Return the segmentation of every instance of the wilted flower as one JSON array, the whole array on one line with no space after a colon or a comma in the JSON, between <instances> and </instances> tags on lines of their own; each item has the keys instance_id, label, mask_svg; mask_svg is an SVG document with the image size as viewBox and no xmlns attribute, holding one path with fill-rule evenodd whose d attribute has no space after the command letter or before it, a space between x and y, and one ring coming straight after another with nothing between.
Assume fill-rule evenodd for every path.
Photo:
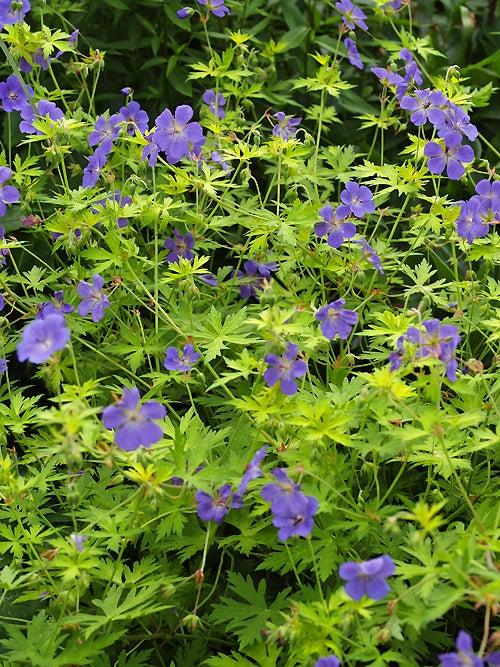
<instances>
[{"instance_id":1,"label":"wilted flower","mask_svg":"<svg viewBox=\"0 0 500 667\"><path fill-rule=\"evenodd\" d=\"M347 595L352 599L356 601L360 601L365 594L373 600L378 601L384 598L389 593L390 588L385 579L395 573L395 565L391 557L387 555L382 556L360 563L350 561L341 565L339 569L339 577L347 582L344 588Z\"/></svg>"},{"instance_id":2,"label":"wilted flower","mask_svg":"<svg viewBox=\"0 0 500 667\"><path fill-rule=\"evenodd\" d=\"M141 405L139 390L135 387L128 389L124 387L122 399L116 404L104 408L102 415L103 424L106 429L116 429L114 440L117 446L126 451L136 450L140 446L148 447L159 441L163 435L163 431L160 425L156 424L153 420L163 419L166 414L166 407L154 400L148 401Z\"/></svg>"},{"instance_id":3,"label":"wilted flower","mask_svg":"<svg viewBox=\"0 0 500 667\"><path fill-rule=\"evenodd\" d=\"M361 70L365 67L364 66L360 58L359 52L355 43L353 40L347 37L344 41L346 47L347 53L347 57L351 65L356 67Z\"/></svg>"}]
</instances>

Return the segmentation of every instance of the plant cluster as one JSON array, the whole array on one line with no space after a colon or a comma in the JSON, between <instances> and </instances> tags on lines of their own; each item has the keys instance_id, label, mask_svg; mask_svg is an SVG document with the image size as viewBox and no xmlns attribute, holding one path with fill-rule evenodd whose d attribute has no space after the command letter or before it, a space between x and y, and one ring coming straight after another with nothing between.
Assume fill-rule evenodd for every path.
<instances>
[{"instance_id":1,"label":"plant cluster","mask_svg":"<svg viewBox=\"0 0 500 667\"><path fill-rule=\"evenodd\" d=\"M5 665L277 667L452 667L500 665L500 633L494 626L500 603L498 468L499 446L500 196L498 136L487 122L500 76L500 53L472 69L473 82L444 56L419 7L406 0L366 1L193 0L190 5L144 0L134 15L155 38L150 66L161 84L150 73L110 90L105 71L116 56L99 51L66 16L83 8L77 3L0 0L0 47L5 57L0 84L2 139L0 161L0 643ZM169 57L158 56L164 26L171 27ZM120 21L122 0L106 0ZM480 81L485 66L491 67L490 82Z\"/></svg>"}]
</instances>

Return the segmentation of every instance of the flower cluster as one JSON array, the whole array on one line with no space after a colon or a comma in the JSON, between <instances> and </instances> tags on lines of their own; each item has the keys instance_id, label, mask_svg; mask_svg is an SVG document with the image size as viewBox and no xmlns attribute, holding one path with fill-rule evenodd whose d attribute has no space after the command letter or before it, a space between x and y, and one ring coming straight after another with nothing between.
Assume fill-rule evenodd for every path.
<instances>
[{"instance_id":1,"label":"flower cluster","mask_svg":"<svg viewBox=\"0 0 500 667\"><path fill-rule=\"evenodd\" d=\"M346 594L355 601L359 601L365 595L373 600L378 601L384 598L389 593L390 588L385 579L395 573L395 565L391 557L387 555L383 555L376 558L360 563L350 561L342 564L339 569L339 574L340 578L347 582L344 587Z\"/></svg>"},{"instance_id":2,"label":"flower cluster","mask_svg":"<svg viewBox=\"0 0 500 667\"><path fill-rule=\"evenodd\" d=\"M160 425L156 424L153 420L159 420L164 418L166 414L166 407L154 400L145 402L141 406L139 390L135 387L128 389L124 387L122 399L116 404L104 408L102 415L103 424L105 428L115 430L114 441L119 448L130 452L141 446L148 447L158 442L164 434Z\"/></svg>"},{"instance_id":3,"label":"flower cluster","mask_svg":"<svg viewBox=\"0 0 500 667\"><path fill-rule=\"evenodd\" d=\"M432 174L441 174L445 171L450 180L459 180L465 173L464 164L471 162L474 158L474 152L471 146L462 143L464 136L471 142L478 137L478 130L470 121L468 114L456 104L449 101L440 90L431 90L427 88L422 90L416 89L412 95L405 95L400 100L400 107L411 112L410 121L418 127L423 125L428 121L432 124L441 142L433 141L427 142L424 148L424 155L429 158L426 166Z\"/></svg>"},{"instance_id":4,"label":"flower cluster","mask_svg":"<svg viewBox=\"0 0 500 667\"><path fill-rule=\"evenodd\" d=\"M280 382L280 389L283 394L290 396L296 393L298 387L295 379L301 377L307 373L307 365L306 361L301 359L295 360L298 353L298 346L292 343L288 342L286 346L286 351L279 357L274 354L268 354L264 357L264 361L271 366L264 373L263 377L267 385L271 387Z\"/></svg>"},{"instance_id":5,"label":"flower cluster","mask_svg":"<svg viewBox=\"0 0 500 667\"><path fill-rule=\"evenodd\" d=\"M461 206L459 215L456 221L458 235L471 243L477 238L485 236L490 230L490 225L494 225L500 223L500 181L495 181L491 182L487 179L483 179L477 183L475 188L476 194L472 196L469 200L459 202Z\"/></svg>"},{"instance_id":6,"label":"flower cluster","mask_svg":"<svg viewBox=\"0 0 500 667\"><path fill-rule=\"evenodd\" d=\"M456 381L456 371L458 363L454 355L461 338L456 327L452 325L443 325L438 318L422 322L424 330L414 327L409 327L406 334L399 338L397 344L397 351L392 352L389 357L391 372L401 367L403 359L421 360L428 357L438 359L444 363L446 368L446 377L452 382Z\"/></svg>"},{"instance_id":7,"label":"flower cluster","mask_svg":"<svg viewBox=\"0 0 500 667\"><path fill-rule=\"evenodd\" d=\"M313 518L319 507L318 501L312 496L306 496L300 491L300 484L292 482L285 469L276 468L272 471L276 481L265 485L261 491L262 498L266 501L271 502L271 511L273 515L273 525L279 529L278 536L280 540L285 541L295 535L305 537L311 534L314 524Z\"/></svg>"}]
</instances>

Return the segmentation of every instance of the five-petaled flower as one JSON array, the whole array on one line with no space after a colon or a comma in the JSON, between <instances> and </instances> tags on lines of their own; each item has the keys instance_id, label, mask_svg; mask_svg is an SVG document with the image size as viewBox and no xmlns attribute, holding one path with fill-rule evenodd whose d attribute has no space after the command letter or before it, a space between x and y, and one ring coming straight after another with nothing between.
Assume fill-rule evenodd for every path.
<instances>
[{"instance_id":1,"label":"five-petaled flower","mask_svg":"<svg viewBox=\"0 0 500 667\"><path fill-rule=\"evenodd\" d=\"M294 117L286 116L285 113L280 111L275 113L274 117L278 122L273 128L272 132L273 136L279 136L286 141L291 138L294 138L298 127L302 119L301 117L296 118Z\"/></svg>"},{"instance_id":2,"label":"five-petaled flower","mask_svg":"<svg viewBox=\"0 0 500 667\"><path fill-rule=\"evenodd\" d=\"M163 364L166 369L170 371L189 371L198 360L200 357L200 353L194 351L194 346L191 344L186 344L183 349L181 357L178 349L174 347L167 347L166 354Z\"/></svg>"},{"instance_id":3,"label":"five-petaled flower","mask_svg":"<svg viewBox=\"0 0 500 667\"><path fill-rule=\"evenodd\" d=\"M358 313L344 308L346 301L341 298L319 309L315 315L316 319L321 323L320 327L323 334L326 338L333 340L337 334L341 340L345 340L349 337L355 324L358 322Z\"/></svg>"},{"instance_id":4,"label":"five-petaled flower","mask_svg":"<svg viewBox=\"0 0 500 667\"><path fill-rule=\"evenodd\" d=\"M231 508L240 509L244 506L239 492L232 494L231 486L226 483L218 490L216 498L203 491L198 490L195 495L197 506L197 512L200 519L204 521L213 521L217 524L221 524L230 507Z\"/></svg>"},{"instance_id":5,"label":"five-petaled flower","mask_svg":"<svg viewBox=\"0 0 500 667\"><path fill-rule=\"evenodd\" d=\"M94 274L91 284L80 279L80 281L77 289L78 293L83 299L78 306L78 314L85 317L90 311L93 322L99 322L104 316L104 310L110 306L109 298L101 292L104 285L104 279L98 274Z\"/></svg>"},{"instance_id":6,"label":"five-petaled flower","mask_svg":"<svg viewBox=\"0 0 500 667\"><path fill-rule=\"evenodd\" d=\"M121 449L128 451L136 450L140 446L148 447L158 442L164 434L161 426L153 421L163 419L166 414L166 407L154 400L147 401L141 405L139 391L135 386L130 389L123 387L123 398L117 404L105 407L101 416L105 429L115 429L114 442Z\"/></svg>"},{"instance_id":7,"label":"five-petaled flower","mask_svg":"<svg viewBox=\"0 0 500 667\"><path fill-rule=\"evenodd\" d=\"M473 652L473 646L472 637L466 632L460 629L456 641L457 652L442 654L438 656L441 662L441 667L483 667L483 660Z\"/></svg>"},{"instance_id":8,"label":"five-petaled flower","mask_svg":"<svg viewBox=\"0 0 500 667\"><path fill-rule=\"evenodd\" d=\"M25 90L16 76L10 75L5 82L0 82L0 98L2 102L2 107L4 111L9 112L16 110L19 111L26 105L28 99ZM31 86L27 85L26 89L32 98L34 93Z\"/></svg>"},{"instance_id":9,"label":"five-petaled flower","mask_svg":"<svg viewBox=\"0 0 500 667\"><path fill-rule=\"evenodd\" d=\"M165 109L156 119L156 130L153 134L152 139L157 146L161 150L166 154L166 158L169 163L175 164L188 155L191 151L198 152L205 142L201 126L198 122L190 122L193 115L193 109L188 105L180 105L176 109L173 115L169 109Z\"/></svg>"},{"instance_id":10,"label":"five-petaled flower","mask_svg":"<svg viewBox=\"0 0 500 667\"><path fill-rule=\"evenodd\" d=\"M43 131L34 127L33 123L34 121L48 118L52 123L50 124L56 124L64 118L64 113L54 102L42 99L43 100L39 100L34 110L27 102L21 109L21 116L22 120L19 125L20 131L24 133L42 135Z\"/></svg>"},{"instance_id":11,"label":"five-petaled flower","mask_svg":"<svg viewBox=\"0 0 500 667\"><path fill-rule=\"evenodd\" d=\"M88 163L83 172L82 187L85 188L93 188L96 184L99 178L101 172L105 166L107 161L107 157L112 148L112 142L111 138L107 137L102 142L99 147L95 150L94 155L90 156Z\"/></svg>"},{"instance_id":12,"label":"five-petaled flower","mask_svg":"<svg viewBox=\"0 0 500 667\"><path fill-rule=\"evenodd\" d=\"M443 146L433 141L429 141L424 148L424 155L429 158L427 165L429 171L433 174L442 174L445 169L449 180L459 180L465 173L464 163L470 163L474 158L474 152L471 146L467 145L456 144L452 146L448 145Z\"/></svg>"},{"instance_id":13,"label":"five-petaled flower","mask_svg":"<svg viewBox=\"0 0 500 667\"><path fill-rule=\"evenodd\" d=\"M395 573L395 564L391 557L387 555L383 555L364 562L359 563L351 561L342 564L339 569L339 577L347 582L344 587L346 594L355 601L360 601L365 594L373 600L378 601L384 598L389 593L390 588L385 579Z\"/></svg>"},{"instance_id":14,"label":"five-petaled flower","mask_svg":"<svg viewBox=\"0 0 500 667\"><path fill-rule=\"evenodd\" d=\"M295 379L301 377L307 373L307 365L306 361L301 359L297 360L298 346L289 342L286 345L286 351L279 357L274 354L268 354L264 357L264 361L271 366L264 373L263 377L267 385L271 387L280 382L280 389L283 394L290 396L296 393L298 387Z\"/></svg>"},{"instance_id":15,"label":"five-petaled flower","mask_svg":"<svg viewBox=\"0 0 500 667\"><path fill-rule=\"evenodd\" d=\"M174 238L167 238L164 243L164 248L170 250L166 258L167 262L172 263L179 263L180 258L191 260L195 257L191 250L195 244L194 237L191 232L187 232L185 236L182 236L176 227L174 230Z\"/></svg>"},{"instance_id":16,"label":"five-petaled flower","mask_svg":"<svg viewBox=\"0 0 500 667\"><path fill-rule=\"evenodd\" d=\"M352 238L356 233L356 227L354 223L350 221L344 222L345 219L350 212L347 206L339 206L336 211L328 204L323 207L319 211L322 221L315 224L314 230L318 237L323 237L328 233L327 242L330 247L337 249L343 244L344 240Z\"/></svg>"},{"instance_id":17,"label":"five-petaled flower","mask_svg":"<svg viewBox=\"0 0 500 667\"><path fill-rule=\"evenodd\" d=\"M64 316L60 313L53 313L44 318L36 319L27 325L22 332L22 340L17 346L17 353L19 361L29 360L30 362L38 364L46 361L51 357L54 352L61 350L66 346L70 338L70 333L66 325Z\"/></svg>"},{"instance_id":18,"label":"five-petaled flower","mask_svg":"<svg viewBox=\"0 0 500 667\"><path fill-rule=\"evenodd\" d=\"M351 181L345 184L345 189L340 193L340 198L344 205L343 207L339 205L338 213L342 214L345 212L344 207L345 207L356 217L361 218L366 214L371 213L375 210L375 205L373 201L373 195L370 189L366 186L360 186L357 182Z\"/></svg>"}]
</instances>

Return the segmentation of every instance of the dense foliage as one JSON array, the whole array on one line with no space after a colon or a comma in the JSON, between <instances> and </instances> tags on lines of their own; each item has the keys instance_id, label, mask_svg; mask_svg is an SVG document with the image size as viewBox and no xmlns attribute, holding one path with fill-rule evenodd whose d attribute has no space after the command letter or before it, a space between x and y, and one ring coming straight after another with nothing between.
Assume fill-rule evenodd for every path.
<instances>
[{"instance_id":1,"label":"dense foliage","mask_svg":"<svg viewBox=\"0 0 500 667\"><path fill-rule=\"evenodd\" d=\"M348 0L188 0L186 7L172 0L0 1L1 98L0 215L0 665L301 667L452 667L500 665L500 632L495 627L500 600L499 430L500 183L495 170L500 163L498 12L494 3L379 0L354 5Z\"/></svg>"}]
</instances>

